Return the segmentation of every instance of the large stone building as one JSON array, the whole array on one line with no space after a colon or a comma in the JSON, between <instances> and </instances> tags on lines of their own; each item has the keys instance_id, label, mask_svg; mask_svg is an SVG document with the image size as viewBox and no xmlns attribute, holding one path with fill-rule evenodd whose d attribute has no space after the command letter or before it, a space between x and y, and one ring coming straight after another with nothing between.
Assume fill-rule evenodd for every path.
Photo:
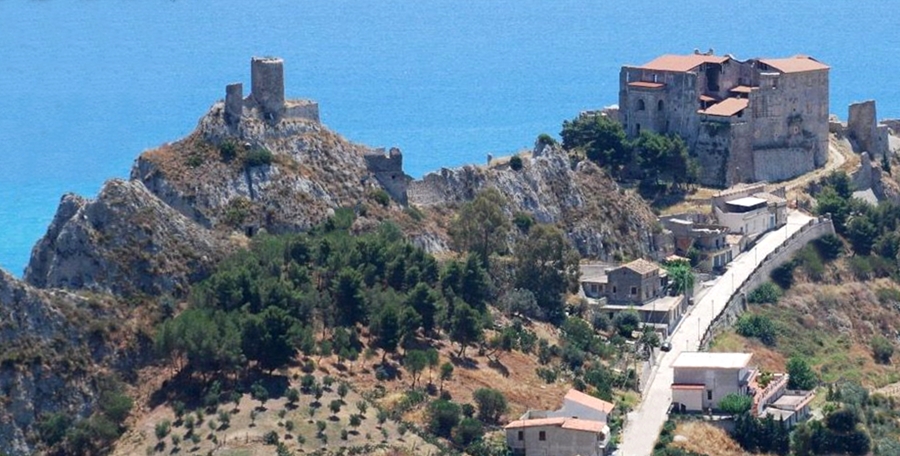
<instances>
[{"instance_id":1,"label":"large stone building","mask_svg":"<svg viewBox=\"0 0 900 456\"><path fill-rule=\"evenodd\" d=\"M640 66L623 66L620 74L619 119L630 137L638 136L642 130L681 135L701 166L700 182L705 185L725 187L741 182L778 181L794 177L824 165L827 159L829 104L829 67L806 55L777 59L752 59L741 61L731 57L696 52L691 55L665 55Z\"/></svg>"}]
</instances>

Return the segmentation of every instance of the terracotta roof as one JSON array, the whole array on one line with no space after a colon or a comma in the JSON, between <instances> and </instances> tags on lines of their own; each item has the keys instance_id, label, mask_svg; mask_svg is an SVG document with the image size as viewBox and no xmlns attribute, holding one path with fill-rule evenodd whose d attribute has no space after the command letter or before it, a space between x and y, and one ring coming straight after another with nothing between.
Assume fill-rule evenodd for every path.
<instances>
[{"instance_id":1,"label":"terracotta roof","mask_svg":"<svg viewBox=\"0 0 900 456\"><path fill-rule=\"evenodd\" d=\"M648 82L639 81L637 82L632 82L627 84L631 87L642 88L656 89L664 87L665 85L664 83Z\"/></svg>"},{"instance_id":2,"label":"terracotta roof","mask_svg":"<svg viewBox=\"0 0 900 456\"><path fill-rule=\"evenodd\" d=\"M759 61L783 73L795 73L822 70L828 70L830 67L808 56L800 55L788 58L776 59L759 59Z\"/></svg>"},{"instance_id":3,"label":"terracotta roof","mask_svg":"<svg viewBox=\"0 0 900 456\"><path fill-rule=\"evenodd\" d=\"M654 271L658 269L658 266L651 262L643 259L638 259L621 266L631 270L640 274L646 274Z\"/></svg>"},{"instance_id":4,"label":"terracotta roof","mask_svg":"<svg viewBox=\"0 0 900 456\"><path fill-rule=\"evenodd\" d=\"M678 72L686 72L705 63L722 63L730 59L726 56L721 56L697 54L683 55L670 55L661 56L641 66L642 69Z\"/></svg>"},{"instance_id":5,"label":"terracotta roof","mask_svg":"<svg viewBox=\"0 0 900 456\"><path fill-rule=\"evenodd\" d=\"M700 101L704 101L709 102L714 101L718 101L718 99L710 96L704 95L700 95L699 97Z\"/></svg>"},{"instance_id":6,"label":"terracotta roof","mask_svg":"<svg viewBox=\"0 0 900 456\"><path fill-rule=\"evenodd\" d=\"M683 390L705 390L705 385L701 384L672 384L670 389Z\"/></svg>"},{"instance_id":7,"label":"terracotta roof","mask_svg":"<svg viewBox=\"0 0 900 456\"><path fill-rule=\"evenodd\" d=\"M749 105L749 99L728 98L704 110L700 111L701 114L726 117L732 116L744 109Z\"/></svg>"},{"instance_id":8,"label":"terracotta roof","mask_svg":"<svg viewBox=\"0 0 900 456\"><path fill-rule=\"evenodd\" d=\"M730 89L730 92L739 93L750 93L753 88L754 87L740 85Z\"/></svg>"},{"instance_id":9,"label":"terracotta roof","mask_svg":"<svg viewBox=\"0 0 900 456\"><path fill-rule=\"evenodd\" d=\"M570 389L564 398L566 400L572 401L577 403L608 414L611 413L614 408L614 404L608 402L581 392L574 389Z\"/></svg>"},{"instance_id":10,"label":"terracotta roof","mask_svg":"<svg viewBox=\"0 0 900 456\"><path fill-rule=\"evenodd\" d=\"M752 353L724 353L702 352L681 352L672 365L673 368L715 368L734 369L747 367L752 357Z\"/></svg>"},{"instance_id":11,"label":"terracotta roof","mask_svg":"<svg viewBox=\"0 0 900 456\"><path fill-rule=\"evenodd\" d=\"M596 433L602 433L606 425L599 421L580 419L573 419L575 418L565 420L561 427L564 429L593 432Z\"/></svg>"},{"instance_id":12,"label":"terracotta roof","mask_svg":"<svg viewBox=\"0 0 900 456\"><path fill-rule=\"evenodd\" d=\"M511 421L507 426L506 424L505 429L523 428L541 426L552 426L561 425L566 422L567 418L563 417L555 417L553 418L546 418L522 420Z\"/></svg>"}]
</instances>

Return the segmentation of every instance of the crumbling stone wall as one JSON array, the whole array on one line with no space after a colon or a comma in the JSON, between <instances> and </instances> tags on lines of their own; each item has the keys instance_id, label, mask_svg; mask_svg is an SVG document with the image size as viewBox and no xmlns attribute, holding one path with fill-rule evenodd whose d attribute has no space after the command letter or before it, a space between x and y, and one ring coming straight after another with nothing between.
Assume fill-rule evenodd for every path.
<instances>
[{"instance_id":1,"label":"crumbling stone wall","mask_svg":"<svg viewBox=\"0 0 900 456\"><path fill-rule=\"evenodd\" d=\"M870 154L875 152L876 139L877 135L876 128L877 123L876 110L876 105L874 99L861 102L849 104L848 123L847 127L848 133L848 137L855 142L859 152L870 152Z\"/></svg>"},{"instance_id":2,"label":"crumbling stone wall","mask_svg":"<svg viewBox=\"0 0 900 456\"><path fill-rule=\"evenodd\" d=\"M404 205L408 203L407 191L411 178L404 173L402 167L402 152L397 148L391 148L389 152L385 153L383 149L375 151L365 155L365 161L369 171L393 199Z\"/></svg>"},{"instance_id":3,"label":"crumbling stone wall","mask_svg":"<svg viewBox=\"0 0 900 456\"><path fill-rule=\"evenodd\" d=\"M224 113L226 125L233 127L236 126L239 122L243 114L243 107L244 103L243 96L243 88L242 83L234 83L226 86L225 113Z\"/></svg>"},{"instance_id":4,"label":"crumbling stone wall","mask_svg":"<svg viewBox=\"0 0 900 456\"><path fill-rule=\"evenodd\" d=\"M275 57L253 57L251 61L251 93L249 98L258 106L263 117L268 120L278 121L284 113L285 105L283 68L283 60Z\"/></svg>"}]
</instances>

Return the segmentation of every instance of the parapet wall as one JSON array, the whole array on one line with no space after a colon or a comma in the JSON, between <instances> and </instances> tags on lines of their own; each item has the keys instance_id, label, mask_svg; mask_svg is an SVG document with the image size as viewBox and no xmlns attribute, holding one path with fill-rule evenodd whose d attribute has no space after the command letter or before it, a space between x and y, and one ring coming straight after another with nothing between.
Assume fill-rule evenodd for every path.
<instances>
[{"instance_id":1,"label":"parapet wall","mask_svg":"<svg viewBox=\"0 0 900 456\"><path fill-rule=\"evenodd\" d=\"M754 271L732 296L725 307L708 328L702 339L701 347L708 347L711 340L722 331L732 326L747 308L747 295L753 290L765 282L770 280L770 274L774 269L790 260L794 254L808 243L822 236L835 233L833 224L830 218L820 217L812 220L784 242L761 262Z\"/></svg>"},{"instance_id":2,"label":"parapet wall","mask_svg":"<svg viewBox=\"0 0 900 456\"><path fill-rule=\"evenodd\" d=\"M385 154L384 149L380 149L364 156L368 171L372 173L381 186L389 193L391 197L400 203L405 205L408 201L407 193L410 179L404 172L402 168L402 152L396 148L391 148L389 152Z\"/></svg>"}]
</instances>

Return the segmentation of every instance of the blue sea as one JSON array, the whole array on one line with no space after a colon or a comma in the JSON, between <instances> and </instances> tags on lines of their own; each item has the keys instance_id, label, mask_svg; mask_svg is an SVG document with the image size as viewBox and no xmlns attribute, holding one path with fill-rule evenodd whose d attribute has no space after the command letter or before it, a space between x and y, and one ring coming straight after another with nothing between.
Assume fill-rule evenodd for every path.
<instances>
[{"instance_id":1,"label":"blue sea","mask_svg":"<svg viewBox=\"0 0 900 456\"><path fill-rule=\"evenodd\" d=\"M646 62L660 54L712 49L741 58L809 54L831 65L831 110L844 118L850 101L876 98L880 117L900 117L900 86L896 82L900 41L894 2L764 0L723 2L719 0L663 1L506 0L354 1L344 0L190 1L124 1L0 0L0 267L20 276L36 240L45 232L62 194L70 191L93 198L106 178L125 177L139 152L186 135L212 103L223 97L225 84L242 80L249 92L249 59L256 54L284 57L287 96L318 100L323 122L352 141L404 150L406 172L416 177L441 167L484 161L487 154L502 155L530 146L539 133L559 134L561 122L582 111L616 103L619 66Z\"/></svg>"}]
</instances>

